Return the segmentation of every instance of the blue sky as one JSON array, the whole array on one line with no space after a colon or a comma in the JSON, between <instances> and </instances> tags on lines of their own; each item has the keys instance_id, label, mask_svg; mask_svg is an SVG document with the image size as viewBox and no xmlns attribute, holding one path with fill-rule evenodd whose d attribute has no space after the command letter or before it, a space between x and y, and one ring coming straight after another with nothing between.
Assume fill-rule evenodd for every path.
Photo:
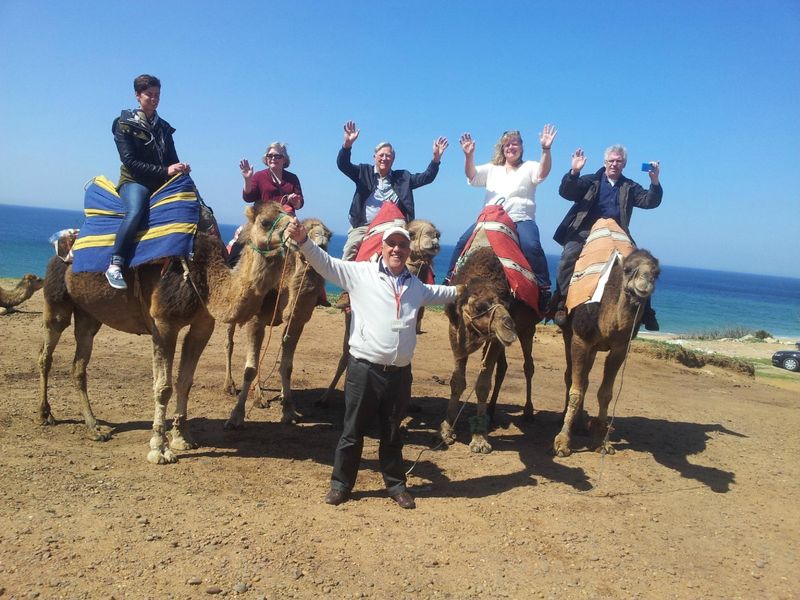
<instances>
[{"instance_id":1,"label":"blue sky","mask_svg":"<svg viewBox=\"0 0 800 600\"><path fill-rule=\"evenodd\" d=\"M796 0L755 2L431 2L232 2L52 2L1 0L0 5L0 110L0 203L82 209L83 184L97 173L117 178L119 162L110 132L112 118L135 103L131 80L140 73L155 73L163 82L160 112L176 129L175 139L180 159L190 163L200 191L223 223L239 223L243 207L238 161L244 157L257 164L269 141L286 141L307 200L301 215L321 217L336 233L345 234L353 185L334 166L345 120L354 119L362 131L353 152L355 162L370 162L375 143L390 139L397 152L395 167L422 172L430 159L432 139L443 134L451 140L437 181L415 193L417 215L435 221L450 244L480 212L483 192L466 186L458 135L469 130L477 141L476 161L488 162L493 144L505 129L521 129L529 158L538 159L538 133L546 121L558 126L551 176L537 189L537 218L547 254L561 252L551 235L569 207L556 191L575 148L583 147L589 157L585 174L601 167L603 148L621 142L630 150L626 175L644 184L648 177L637 168L646 160L661 160L664 203L656 210L634 212L631 229L639 245L648 248L666 264L798 277L799 189L793 185L798 153L800 81L800 4Z\"/></svg>"}]
</instances>

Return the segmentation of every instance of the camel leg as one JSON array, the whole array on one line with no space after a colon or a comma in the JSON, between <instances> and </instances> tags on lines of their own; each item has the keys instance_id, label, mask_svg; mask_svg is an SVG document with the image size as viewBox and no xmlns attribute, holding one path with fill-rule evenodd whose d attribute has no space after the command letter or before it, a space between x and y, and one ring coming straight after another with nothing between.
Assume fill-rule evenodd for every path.
<instances>
[{"instance_id":1,"label":"camel leg","mask_svg":"<svg viewBox=\"0 0 800 600\"><path fill-rule=\"evenodd\" d=\"M48 399L48 388L49 376L52 365L53 354L63 332L70 325L73 307L67 304L51 304L45 300L44 313L44 325L45 333L43 342L39 353L38 362L40 377L39 391L40 395L40 401L38 413L38 424L43 425L55 425L55 420Z\"/></svg>"},{"instance_id":2,"label":"camel leg","mask_svg":"<svg viewBox=\"0 0 800 600\"><path fill-rule=\"evenodd\" d=\"M98 424L92 410L87 391L87 369L93 349L93 341L102 324L87 313L76 308L74 312L75 319L74 334L76 342L76 348L72 368L72 378L77 390L81 401L81 405L88 436L95 441L107 441L111 436L111 430L107 428L101 428Z\"/></svg>"},{"instance_id":3,"label":"camel leg","mask_svg":"<svg viewBox=\"0 0 800 600\"><path fill-rule=\"evenodd\" d=\"M187 450L197 448L199 444L194 440L188 425L188 398L198 362L214 330L215 320L209 315L204 315L201 319L192 323L183 341L177 379L174 388L176 396L176 408L170 433L170 440L169 445L172 450Z\"/></svg>"},{"instance_id":4,"label":"camel leg","mask_svg":"<svg viewBox=\"0 0 800 600\"><path fill-rule=\"evenodd\" d=\"M169 447L169 441L165 432L166 409L172 393L172 370L178 331L165 328L164 332L158 329L152 333L153 357L153 387L155 402L155 411L147 460L154 464L165 464L177 462L177 457Z\"/></svg>"},{"instance_id":5,"label":"camel leg","mask_svg":"<svg viewBox=\"0 0 800 600\"><path fill-rule=\"evenodd\" d=\"M231 395L236 396L238 393L232 374L232 355L234 348L234 335L236 326L234 322L227 325L226 336L226 343L225 347L226 355L226 374L223 389Z\"/></svg>"},{"instance_id":6,"label":"camel leg","mask_svg":"<svg viewBox=\"0 0 800 600\"><path fill-rule=\"evenodd\" d=\"M312 316L314 307L313 302L304 302L302 306L296 303L294 314L290 322L283 332L281 359L279 369L281 380L282 410L281 423L296 423L301 416L294 409L291 386L291 379L293 368L293 361L296 348L305 326Z\"/></svg>"},{"instance_id":7,"label":"camel leg","mask_svg":"<svg viewBox=\"0 0 800 600\"><path fill-rule=\"evenodd\" d=\"M240 428L244 425L245 417L245 409L248 396L253 383L257 376L259 356L265 333L265 328L268 318L262 314L257 314L248 321L242 329L245 333L248 349L242 383L238 396L237 402L224 426L226 430Z\"/></svg>"},{"instance_id":8,"label":"camel leg","mask_svg":"<svg viewBox=\"0 0 800 600\"><path fill-rule=\"evenodd\" d=\"M608 407L613 396L613 387L618 372L625 358L626 346L612 348L605 360L603 380L598 391L598 400L599 408L597 418L590 421L589 429L592 436L592 443L591 447L601 454L612 454L616 452L610 442L605 439L608 431Z\"/></svg>"},{"instance_id":9,"label":"camel leg","mask_svg":"<svg viewBox=\"0 0 800 600\"><path fill-rule=\"evenodd\" d=\"M440 429L440 434L442 439L446 444L451 445L456 441L456 434L454 428L454 423L460 407L460 398L466 388L466 378L465 374L468 357L466 357L456 359L455 365L450 379L451 395L448 405L446 417L441 424Z\"/></svg>"},{"instance_id":10,"label":"camel leg","mask_svg":"<svg viewBox=\"0 0 800 600\"><path fill-rule=\"evenodd\" d=\"M530 422L534 421L534 407L532 399L532 385L535 369L532 353L532 348L535 331L535 326L534 330L525 335L519 335L520 344L524 361L523 370L526 381L526 400L523 412L523 420Z\"/></svg>"},{"instance_id":11,"label":"camel leg","mask_svg":"<svg viewBox=\"0 0 800 600\"><path fill-rule=\"evenodd\" d=\"M424 314L425 308L424 306L419 308L417 315L416 328L416 333L419 334L423 333L421 326L422 321Z\"/></svg>"},{"instance_id":12,"label":"camel leg","mask_svg":"<svg viewBox=\"0 0 800 600\"><path fill-rule=\"evenodd\" d=\"M568 401L561 430L554 440L553 453L560 457L565 457L571 454L570 444L572 431L575 418L582 410L586 388L588 384L588 377L596 352L591 350L581 339L573 337L570 344L571 348L571 374L572 384L569 389Z\"/></svg>"},{"instance_id":13,"label":"camel leg","mask_svg":"<svg viewBox=\"0 0 800 600\"><path fill-rule=\"evenodd\" d=\"M328 387L321 397L315 402L315 406L327 408L329 404L328 400L331 394L336 387L342 375L346 371L349 355L349 333L351 320L351 316L349 312L345 311L345 322L343 338L342 351L336 371Z\"/></svg>"},{"instance_id":14,"label":"camel leg","mask_svg":"<svg viewBox=\"0 0 800 600\"><path fill-rule=\"evenodd\" d=\"M505 349L501 348L496 364L494 383L491 397L487 407L487 412L490 422L494 420L495 409L501 387L507 372L508 365L506 356Z\"/></svg>"},{"instance_id":15,"label":"camel leg","mask_svg":"<svg viewBox=\"0 0 800 600\"><path fill-rule=\"evenodd\" d=\"M487 454L493 451L488 439L488 418L486 414L487 402L491 386L491 378L502 346L498 341L494 340L488 343L484 351L484 357L479 375L477 379L475 392L477 400L476 415L470 419L470 426L472 433L472 437L469 447L472 452Z\"/></svg>"}]
</instances>

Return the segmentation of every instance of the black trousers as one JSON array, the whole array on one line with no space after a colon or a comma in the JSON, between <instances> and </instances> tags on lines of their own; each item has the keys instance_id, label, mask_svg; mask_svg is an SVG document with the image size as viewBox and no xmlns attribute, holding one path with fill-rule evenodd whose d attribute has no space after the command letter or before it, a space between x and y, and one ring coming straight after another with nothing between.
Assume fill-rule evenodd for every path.
<instances>
[{"instance_id":1,"label":"black trousers","mask_svg":"<svg viewBox=\"0 0 800 600\"><path fill-rule=\"evenodd\" d=\"M402 455L403 444L399 426L406 413L411 393L412 377L411 366L388 370L350 356L345 385L345 410L343 431L336 449L331 484L332 489L350 491L355 484L363 447L363 438L368 428L377 417L379 433L379 462L386 489L391 496L405 490L406 478Z\"/></svg>"}]
</instances>

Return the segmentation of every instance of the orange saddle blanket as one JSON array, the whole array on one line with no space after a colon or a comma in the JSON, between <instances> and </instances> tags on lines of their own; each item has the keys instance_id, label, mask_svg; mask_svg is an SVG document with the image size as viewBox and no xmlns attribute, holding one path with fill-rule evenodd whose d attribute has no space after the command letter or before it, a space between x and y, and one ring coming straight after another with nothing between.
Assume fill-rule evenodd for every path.
<instances>
[{"instance_id":1,"label":"orange saddle blanket","mask_svg":"<svg viewBox=\"0 0 800 600\"><path fill-rule=\"evenodd\" d=\"M567 310L571 312L576 306L589 302L599 301L612 266L615 260L620 260L633 252L635 247L629 237L618 223L612 219L598 219L591 231L576 264L568 292L566 303Z\"/></svg>"}]
</instances>

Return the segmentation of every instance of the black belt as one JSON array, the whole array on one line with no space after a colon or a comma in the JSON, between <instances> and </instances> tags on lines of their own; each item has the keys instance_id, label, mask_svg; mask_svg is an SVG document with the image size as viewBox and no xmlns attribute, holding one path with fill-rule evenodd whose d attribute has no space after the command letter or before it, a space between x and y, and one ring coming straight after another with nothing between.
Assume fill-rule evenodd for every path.
<instances>
[{"instance_id":1,"label":"black belt","mask_svg":"<svg viewBox=\"0 0 800 600\"><path fill-rule=\"evenodd\" d=\"M385 365L377 364L361 358L352 357L358 362L364 364L368 366L373 369L390 373L394 373L406 368L408 366Z\"/></svg>"}]
</instances>

